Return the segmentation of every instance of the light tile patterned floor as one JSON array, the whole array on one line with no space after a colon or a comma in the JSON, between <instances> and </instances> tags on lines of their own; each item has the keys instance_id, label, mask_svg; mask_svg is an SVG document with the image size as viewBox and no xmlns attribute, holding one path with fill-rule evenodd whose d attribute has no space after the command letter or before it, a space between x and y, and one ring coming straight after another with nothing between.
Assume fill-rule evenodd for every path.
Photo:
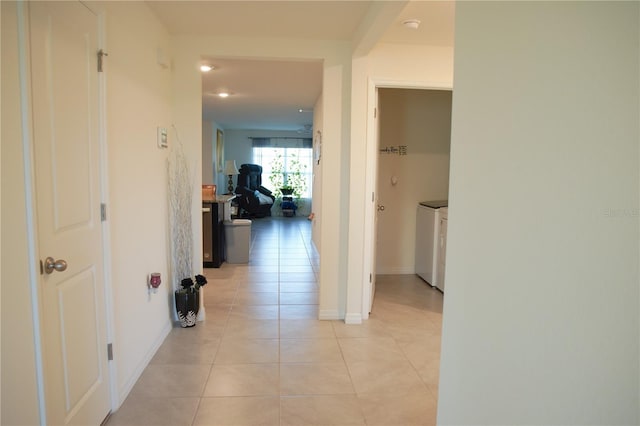
<instances>
[{"instance_id":1,"label":"light tile patterned floor","mask_svg":"<svg viewBox=\"0 0 640 426\"><path fill-rule=\"evenodd\" d=\"M205 288L206 320L189 329L173 329L119 410L111 416L107 425L435 425L440 348L442 294L412 275L379 276L372 316L361 325L347 325L340 321L318 321L318 290L316 280L319 260L310 245L310 222L301 218L267 218L254 220L252 226L251 262L247 265L224 264L221 268L204 270L210 282Z\"/></svg>"}]
</instances>

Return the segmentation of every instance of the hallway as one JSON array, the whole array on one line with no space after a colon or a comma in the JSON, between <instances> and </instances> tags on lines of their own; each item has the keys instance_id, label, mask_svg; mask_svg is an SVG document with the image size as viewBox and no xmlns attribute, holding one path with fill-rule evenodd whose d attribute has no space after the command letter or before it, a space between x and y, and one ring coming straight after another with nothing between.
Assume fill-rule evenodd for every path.
<instances>
[{"instance_id":1,"label":"hallway","mask_svg":"<svg viewBox=\"0 0 640 426\"><path fill-rule=\"evenodd\" d=\"M318 321L318 289L316 281L319 259L310 243L312 223L302 218L267 218L253 220L250 265L223 264L221 268L204 270L209 282L204 289L206 320L189 329L174 328L147 367L122 406L108 421L108 425L377 425L435 425L443 295L412 275L379 276L373 314L361 325L347 325L342 321Z\"/></svg>"}]
</instances>

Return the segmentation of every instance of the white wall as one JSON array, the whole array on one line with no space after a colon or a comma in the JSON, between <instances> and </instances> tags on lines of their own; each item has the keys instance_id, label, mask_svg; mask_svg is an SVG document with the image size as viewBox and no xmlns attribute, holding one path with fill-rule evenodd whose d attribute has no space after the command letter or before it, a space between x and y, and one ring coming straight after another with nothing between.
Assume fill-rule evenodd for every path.
<instances>
[{"instance_id":1,"label":"white wall","mask_svg":"<svg viewBox=\"0 0 640 426\"><path fill-rule=\"evenodd\" d=\"M475 424L638 424L639 418L639 201L639 4L635 2L462 2L457 5L455 75L453 102L449 229L438 416L439 425Z\"/></svg>"},{"instance_id":2,"label":"white wall","mask_svg":"<svg viewBox=\"0 0 640 426\"><path fill-rule=\"evenodd\" d=\"M392 89L379 89L380 148L403 145L407 147L407 155L378 153L378 203L385 206L385 210L378 213L376 264L376 272L380 274L414 274L414 269L416 206L420 201L431 200L442 200L448 198L450 139L451 119L451 91ZM392 176L397 179L396 184L392 184Z\"/></svg>"},{"instance_id":3,"label":"white wall","mask_svg":"<svg viewBox=\"0 0 640 426\"><path fill-rule=\"evenodd\" d=\"M345 206L348 198L348 170L349 132L348 119L351 77L350 70L350 44L345 42L290 39L261 39L237 37L174 36L172 40L174 57L173 100L173 118L184 139L188 160L197 160L196 176L201 176L200 159L202 149L200 145L201 131L201 79L198 64L202 56L218 56L252 58L323 60L323 111L324 117L323 158L335 172L323 175L322 190L325 205L333 208L323 208L323 215L320 284L320 317L327 319L336 319L344 317L346 300L347 264L347 214L335 206ZM194 236L198 238L201 233L200 193L194 198ZM194 244L194 259L201 259L202 249L201 244ZM195 185L200 186L199 178Z\"/></svg>"},{"instance_id":4,"label":"white wall","mask_svg":"<svg viewBox=\"0 0 640 426\"><path fill-rule=\"evenodd\" d=\"M371 217L365 213L372 194L375 190L373 180L367 181L364 177L373 170L370 163L368 168L366 154L371 144L376 144L367 134L367 126L373 119L368 110L368 103L372 101L368 90L371 83L383 87L453 88L453 47L445 47L379 44L366 56L353 58L352 65L353 75L352 79L351 128L350 183L349 194L348 254L349 264L348 277L347 316L357 322L356 318L367 318L369 308L363 306L363 286L368 280L372 259L368 258L372 243L370 238L373 228Z\"/></svg>"},{"instance_id":5,"label":"white wall","mask_svg":"<svg viewBox=\"0 0 640 426\"><path fill-rule=\"evenodd\" d=\"M1 369L2 373L1 388L1 414L0 423L4 425L34 425L40 422L36 378L35 337L31 306L32 298L29 283L31 269L28 249L26 196L31 192L24 179L24 161L22 148L21 109L18 61L18 24L16 2L1 1L1 48L2 52L1 71L1 140L1 201L2 205L1 228L1 262L2 266L0 283L1 289Z\"/></svg>"},{"instance_id":6,"label":"white wall","mask_svg":"<svg viewBox=\"0 0 640 426\"><path fill-rule=\"evenodd\" d=\"M167 176L167 161L170 150L177 145L176 133L171 127L171 71L157 64L157 49L162 48L168 54L170 48L168 33L145 5L139 2L105 2L107 43L107 135L109 174L109 210L115 333L114 349L117 368L117 383L120 399L125 397L171 327L173 287L169 274L169 250ZM147 275L152 272L161 272L163 282L157 294L149 295L147 287ZM168 127L169 133L169 149L158 149L156 142L156 126Z\"/></svg>"}]
</instances>

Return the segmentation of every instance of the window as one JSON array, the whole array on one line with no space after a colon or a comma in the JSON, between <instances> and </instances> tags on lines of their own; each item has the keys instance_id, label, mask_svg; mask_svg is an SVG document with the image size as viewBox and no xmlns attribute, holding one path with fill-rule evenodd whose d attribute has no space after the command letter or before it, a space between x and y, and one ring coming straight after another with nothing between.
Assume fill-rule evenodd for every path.
<instances>
[{"instance_id":1,"label":"window","mask_svg":"<svg viewBox=\"0 0 640 426\"><path fill-rule=\"evenodd\" d=\"M263 166L262 181L262 185L269 189L277 196L281 195L279 190L283 186L289 186L296 187L295 179L295 173L299 171L300 181L300 198L311 198L312 158L312 148L290 148L269 146L263 147L257 147L253 146L253 163Z\"/></svg>"}]
</instances>

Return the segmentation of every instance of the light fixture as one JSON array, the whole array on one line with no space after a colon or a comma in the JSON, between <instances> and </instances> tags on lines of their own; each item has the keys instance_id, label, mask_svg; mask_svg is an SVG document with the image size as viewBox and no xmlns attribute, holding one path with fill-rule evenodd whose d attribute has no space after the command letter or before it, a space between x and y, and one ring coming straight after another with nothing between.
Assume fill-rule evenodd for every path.
<instances>
[{"instance_id":1,"label":"light fixture","mask_svg":"<svg viewBox=\"0 0 640 426\"><path fill-rule=\"evenodd\" d=\"M218 96L222 98L226 98L230 96L231 95L227 92L226 92L223 91L218 93Z\"/></svg>"},{"instance_id":2,"label":"light fixture","mask_svg":"<svg viewBox=\"0 0 640 426\"><path fill-rule=\"evenodd\" d=\"M237 168L235 160L226 160L225 162L224 175L225 173L228 177L228 193L231 194L233 193L233 181L232 176L237 174L238 176L239 172Z\"/></svg>"},{"instance_id":3,"label":"light fixture","mask_svg":"<svg viewBox=\"0 0 640 426\"><path fill-rule=\"evenodd\" d=\"M202 64L200 67L200 70L203 72L208 72L214 69L214 67L210 65L206 64Z\"/></svg>"},{"instance_id":4,"label":"light fixture","mask_svg":"<svg viewBox=\"0 0 640 426\"><path fill-rule=\"evenodd\" d=\"M410 29L417 30L421 22L420 20L414 18L412 19L408 19L403 21L402 23L405 27Z\"/></svg>"},{"instance_id":5,"label":"light fixture","mask_svg":"<svg viewBox=\"0 0 640 426\"><path fill-rule=\"evenodd\" d=\"M307 112L305 113L313 112L313 110L309 109L305 109L302 108L298 109L299 114L300 113L304 113Z\"/></svg>"}]
</instances>

